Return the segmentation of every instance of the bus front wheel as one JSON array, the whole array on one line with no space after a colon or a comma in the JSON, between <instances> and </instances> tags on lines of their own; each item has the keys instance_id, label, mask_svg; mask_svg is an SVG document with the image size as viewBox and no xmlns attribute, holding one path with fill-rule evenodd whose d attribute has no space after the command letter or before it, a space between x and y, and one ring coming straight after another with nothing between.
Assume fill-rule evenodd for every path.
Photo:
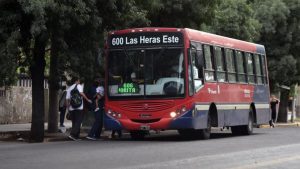
<instances>
[{"instance_id":1,"label":"bus front wheel","mask_svg":"<svg viewBox=\"0 0 300 169\"><path fill-rule=\"evenodd\" d=\"M207 127L206 129L202 129L198 130L198 135L200 139L206 140L210 138L211 132L211 121L210 114L207 119Z\"/></svg>"}]
</instances>

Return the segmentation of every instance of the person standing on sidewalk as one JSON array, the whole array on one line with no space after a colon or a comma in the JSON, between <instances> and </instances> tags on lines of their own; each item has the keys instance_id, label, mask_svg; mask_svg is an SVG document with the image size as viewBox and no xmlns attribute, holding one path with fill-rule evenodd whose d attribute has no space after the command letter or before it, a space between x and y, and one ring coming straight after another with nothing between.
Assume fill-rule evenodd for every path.
<instances>
[{"instance_id":1,"label":"person standing on sidewalk","mask_svg":"<svg viewBox=\"0 0 300 169\"><path fill-rule=\"evenodd\" d=\"M271 120L269 121L270 127L274 127L273 128L275 127L274 123L276 122L277 110L277 106L279 105L279 101L276 97L275 95L271 95L270 103L271 111Z\"/></svg>"},{"instance_id":2,"label":"person standing on sidewalk","mask_svg":"<svg viewBox=\"0 0 300 169\"><path fill-rule=\"evenodd\" d=\"M67 105L66 96L67 91L66 90L66 86L62 86L62 92L59 100L59 104L60 120L60 127L65 127L64 124L64 122L66 110Z\"/></svg>"},{"instance_id":3,"label":"person standing on sidewalk","mask_svg":"<svg viewBox=\"0 0 300 169\"><path fill-rule=\"evenodd\" d=\"M68 88L66 96L67 102L67 106L69 111L71 115L72 125L71 134L70 132L69 138L74 141L79 139L80 131L81 124L83 119L83 97L87 102L91 103L93 102L89 99L87 97L83 92L83 87L80 83L80 81L78 77L73 77L72 81L73 83L73 85Z\"/></svg>"},{"instance_id":4,"label":"person standing on sidewalk","mask_svg":"<svg viewBox=\"0 0 300 169\"><path fill-rule=\"evenodd\" d=\"M104 98L104 89L103 84L100 84L100 79L96 79L94 83L94 87L93 85L90 90L90 94L92 98L93 104L94 105L92 111L94 112L95 120L89 133L87 137L86 138L90 140L96 140L100 139L101 134L102 130L103 118Z\"/></svg>"}]
</instances>

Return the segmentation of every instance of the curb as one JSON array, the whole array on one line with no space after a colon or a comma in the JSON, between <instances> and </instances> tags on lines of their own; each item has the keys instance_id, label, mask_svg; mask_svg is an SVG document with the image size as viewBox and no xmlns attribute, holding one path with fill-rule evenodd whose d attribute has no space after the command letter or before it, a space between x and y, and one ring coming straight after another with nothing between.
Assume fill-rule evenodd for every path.
<instances>
[{"instance_id":1,"label":"curb","mask_svg":"<svg viewBox=\"0 0 300 169\"><path fill-rule=\"evenodd\" d=\"M277 123L276 122L275 127L281 128L296 127L300 127L300 122L295 122L297 123ZM259 125L259 128L271 128L270 125L269 125L263 124L265 125Z\"/></svg>"}]
</instances>

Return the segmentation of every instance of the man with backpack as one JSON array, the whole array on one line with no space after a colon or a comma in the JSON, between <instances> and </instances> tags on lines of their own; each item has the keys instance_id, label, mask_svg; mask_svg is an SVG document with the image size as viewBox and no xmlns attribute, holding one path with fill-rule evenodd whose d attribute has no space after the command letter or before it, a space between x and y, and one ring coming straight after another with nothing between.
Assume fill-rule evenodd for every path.
<instances>
[{"instance_id":1,"label":"man with backpack","mask_svg":"<svg viewBox=\"0 0 300 169\"><path fill-rule=\"evenodd\" d=\"M66 97L68 105L68 109L70 113L72 122L72 127L71 132L69 136L70 139L75 141L79 139L80 131L81 124L83 119L83 97L87 102L91 103L93 102L89 99L87 97L83 92L83 87L80 83L80 81L78 77L73 77L72 81L73 83L73 85L68 88Z\"/></svg>"}]
</instances>

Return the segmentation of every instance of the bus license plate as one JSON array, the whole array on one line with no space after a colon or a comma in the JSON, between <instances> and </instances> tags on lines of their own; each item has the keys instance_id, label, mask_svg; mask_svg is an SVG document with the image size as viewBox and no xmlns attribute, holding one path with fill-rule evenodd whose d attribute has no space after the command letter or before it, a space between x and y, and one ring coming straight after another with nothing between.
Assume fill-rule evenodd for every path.
<instances>
[{"instance_id":1,"label":"bus license plate","mask_svg":"<svg viewBox=\"0 0 300 169\"><path fill-rule=\"evenodd\" d=\"M150 126L146 125L141 125L140 128L142 130L148 130L146 131L150 130Z\"/></svg>"}]
</instances>

